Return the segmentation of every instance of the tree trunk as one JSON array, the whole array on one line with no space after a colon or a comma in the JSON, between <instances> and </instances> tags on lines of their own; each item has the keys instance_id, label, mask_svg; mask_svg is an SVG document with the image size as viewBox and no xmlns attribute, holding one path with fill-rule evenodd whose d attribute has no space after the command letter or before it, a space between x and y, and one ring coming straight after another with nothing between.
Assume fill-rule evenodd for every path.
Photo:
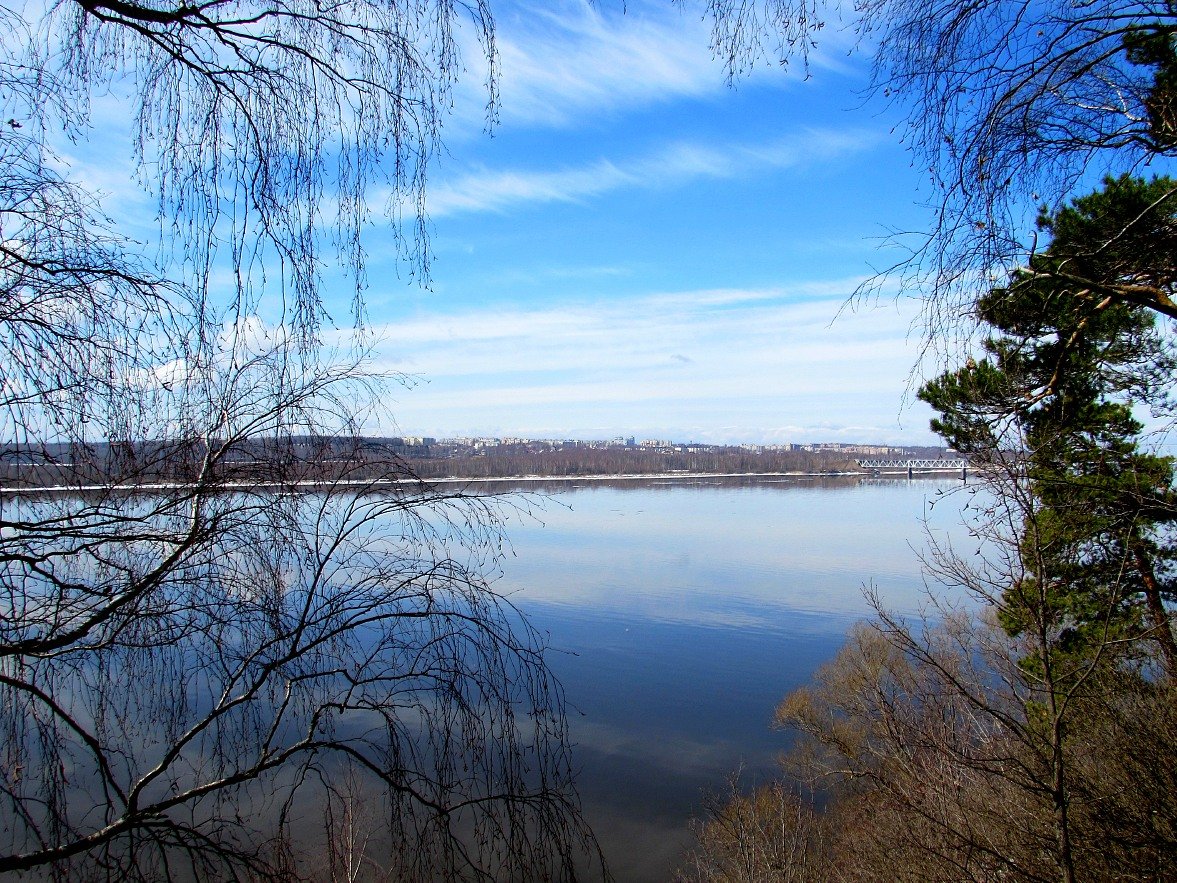
<instances>
[{"instance_id":1,"label":"tree trunk","mask_svg":"<svg viewBox=\"0 0 1177 883\"><path fill-rule=\"evenodd\" d=\"M1177 674L1177 642L1174 638L1168 615L1164 608L1160 590L1156 579L1151 560L1139 543L1135 543L1133 549L1136 565L1144 586L1147 607L1152 621L1154 636L1160 646L1164 660L1166 675L1171 681Z\"/></svg>"}]
</instances>

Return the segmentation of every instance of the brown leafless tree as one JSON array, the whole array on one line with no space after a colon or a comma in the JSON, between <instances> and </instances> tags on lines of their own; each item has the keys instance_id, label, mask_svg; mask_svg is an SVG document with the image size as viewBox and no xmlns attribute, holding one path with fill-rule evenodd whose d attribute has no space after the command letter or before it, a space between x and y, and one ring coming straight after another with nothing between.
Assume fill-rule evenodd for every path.
<instances>
[{"instance_id":1,"label":"brown leafless tree","mask_svg":"<svg viewBox=\"0 0 1177 883\"><path fill-rule=\"evenodd\" d=\"M818 811L800 788L779 781L762 786L749 794L741 794L740 779L737 773L730 778L727 792L706 800L704 818L692 824L698 844L687 856L675 879L683 883L691 881L726 881L744 883L776 881L780 883L816 883L836 879L832 865L834 837L827 828L827 817Z\"/></svg>"},{"instance_id":2,"label":"brown leafless tree","mask_svg":"<svg viewBox=\"0 0 1177 883\"><path fill-rule=\"evenodd\" d=\"M784 759L786 778L816 792L824 812L815 820L786 784L747 797L736 795L704 825L685 877L702 880L757 880L769 875L866 881L1165 879L1177 863L1173 684L1149 635L1125 636L1114 628L1116 610L1132 590L1131 561L1125 560L1121 580L1104 587L1103 640L1071 648L1075 618L1058 600L1065 575L1053 571L1055 537L1016 458L994 459L969 505L975 548L956 549L933 540L927 562L931 585L968 593L971 611L929 599L926 614L909 621L887 611L872 593L875 618L855 628L839 655L778 707L777 722L796 733L797 742ZM1006 613L1015 613L1022 628L1014 638L999 623Z\"/></svg>"}]
</instances>

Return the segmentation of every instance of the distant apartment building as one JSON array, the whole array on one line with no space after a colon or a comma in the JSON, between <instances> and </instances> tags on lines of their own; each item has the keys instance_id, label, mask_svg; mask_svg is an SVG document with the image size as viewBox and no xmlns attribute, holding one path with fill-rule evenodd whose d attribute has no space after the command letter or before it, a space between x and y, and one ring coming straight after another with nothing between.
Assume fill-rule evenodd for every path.
<instances>
[{"instance_id":1,"label":"distant apartment building","mask_svg":"<svg viewBox=\"0 0 1177 883\"><path fill-rule=\"evenodd\" d=\"M859 444L855 443L822 442L824 443L794 444L789 446L791 450L818 453L852 454L862 456L883 456L896 455L905 453L905 449L901 447L882 445Z\"/></svg>"}]
</instances>

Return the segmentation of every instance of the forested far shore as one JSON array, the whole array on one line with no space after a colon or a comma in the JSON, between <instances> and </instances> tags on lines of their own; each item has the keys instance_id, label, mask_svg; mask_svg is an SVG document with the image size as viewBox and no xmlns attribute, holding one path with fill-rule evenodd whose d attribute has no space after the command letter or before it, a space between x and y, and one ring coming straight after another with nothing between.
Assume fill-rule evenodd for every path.
<instances>
[{"instance_id":1,"label":"forested far shore","mask_svg":"<svg viewBox=\"0 0 1177 883\"><path fill-rule=\"evenodd\" d=\"M319 480L388 479L390 463L406 479L550 477L554 478L611 475L795 473L818 474L862 471L858 462L864 458L919 459L954 459L956 453L944 448L833 444L759 446L621 442L521 440L465 441L421 439L308 436L228 445L217 441L161 441L29 446L9 445L0 448L0 480L6 488L18 488L189 481L198 478L220 482L289 483Z\"/></svg>"},{"instance_id":2,"label":"forested far shore","mask_svg":"<svg viewBox=\"0 0 1177 883\"><path fill-rule=\"evenodd\" d=\"M858 460L867 455L851 448L730 446L724 445L625 445L566 442L519 442L456 450L449 455L417 458L411 461L412 470L423 478L463 477L486 478L522 476L563 477L622 474L711 473L731 474L796 472L801 473L850 472L859 470ZM891 449L893 457L945 456L944 449L913 449Z\"/></svg>"}]
</instances>

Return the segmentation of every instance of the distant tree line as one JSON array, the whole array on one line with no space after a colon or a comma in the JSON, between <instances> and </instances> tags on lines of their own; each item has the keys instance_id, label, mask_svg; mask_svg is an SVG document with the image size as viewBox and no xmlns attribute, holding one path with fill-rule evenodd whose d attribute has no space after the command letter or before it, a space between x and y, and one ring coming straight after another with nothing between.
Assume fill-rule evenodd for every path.
<instances>
[{"instance_id":1,"label":"distant tree line","mask_svg":"<svg viewBox=\"0 0 1177 883\"><path fill-rule=\"evenodd\" d=\"M206 473L211 452L219 483L283 487L312 481L367 480L386 474L389 462L400 463L402 479L550 477L621 474L655 475L679 473L792 473L819 474L861 471L852 455L835 450L754 450L739 446L697 445L663 448L612 445L599 447L555 442L524 442L478 447L448 443L408 446L399 439L306 435L253 439L228 446L216 440L187 439L145 440L0 447L0 481L8 488L41 488L67 485L112 483L126 487L156 483L184 483ZM938 455L942 449L912 448L908 456Z\"/></svg>"},{"instance_id":2,"label":"distant tree line","mask_svg":"<svg viewBox=\"0 0 1177 883\"><path fill-rule=\"evenodd\" d=\"M702 473L712 472L725 474L795 472L813 473L858 471L856 463L844 454L818 453L799 451L773 451L757 452L735 447L712 447L678 451L659 449L615 446L603 448L571 447L531 450L521 445L505 445L443 459L414 460L413 467L423 477L480 477L542 476L561 477L589 475L627 474Z\"/></svg>"}]
</instances>

